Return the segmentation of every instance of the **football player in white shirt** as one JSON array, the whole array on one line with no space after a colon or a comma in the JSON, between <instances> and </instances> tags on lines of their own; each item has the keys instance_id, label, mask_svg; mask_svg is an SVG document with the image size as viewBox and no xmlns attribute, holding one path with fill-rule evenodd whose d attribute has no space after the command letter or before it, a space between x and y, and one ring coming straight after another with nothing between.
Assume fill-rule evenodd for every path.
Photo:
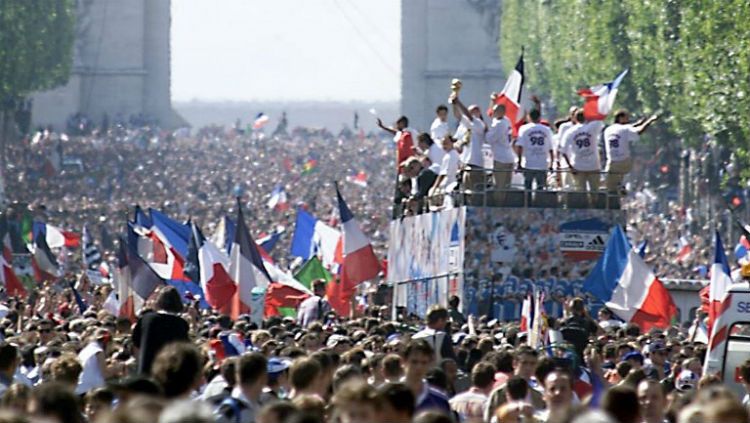
<instances>
[{"instance_id":1,"label":"football player in white shirt","mask_svg":"<svg viewBox=\"0 0 750 423\"><path fill-rule=\"evenodd\" d=\"M493 94L491 105L493 119L490 127L487 132L486 141L491 147L493 153L495 188L502 190L506 190L510 185L515 158L511 141L511 124L509 120L505 115L506 110L504 105L500 104L494 104L494 98L495 94ZM500 198L504 198L503 191Z\"/></svg>"},{"instance_id":2,"label":"football player in white shirt","mask_svg":"<svg viewBox=\"0 0 750 423\"><path fill-rule=\"evenodd\" d=\"M603 125L603 121L585 121L583 110L578 110L576 118L580 123L576 124L566 132L561 152L566 164L570 167L574 182L575 189L581 191L598 191L600 187L600 161L598 149L598 141Z\"/></svg>"},{"instance_id":3,"label":"football player in white shirt","mask_svg":"<svg viewBox=\"0 0 750 423\"><path fill-rule=\"evenodd\" d=\"M568 130L578 123L575 117L578 110L577 106L572 106L569 110L569 114L567 118L556 121L554 124L557 129L557 133L555 137L555 146L554 144L555 153L556 167L558 171L557 181L561 188L565 189L569 189L573 184L572 178L566 163L563 160L561 151L564 138L565 135Z\"/></svg>"},{"instance_id":4,"label":"football player in white shirt","mask_svg":"<svg viewBox=\"0 0 750 423\"><path fill-rule=\"evenodd\" d=\"M435 142L440 143L444 136L449 134L450 130L447 118L448 112L448 107L442 104L437 107L436 112L436 117L431 125L430 132L431 137Z\"/></svg>"},{"instance_id":5,"label":"football player in white shirt","mask_svg":"<svg viewBox=\"0 0 750 423\"><path fill-rule=\"evenodd\" d=\"M420 133L418 137L418 148L420 153L425 156L428 157L431 163L429 168L436 174L439 172L445 151L426 133Z\"/></svg>"},{"instance_id":6,"label":"football player in white shirt","mask_svg":"<svg viewBox=\"0 0 750 423\"><path fill-rule=\"evenodd\" d=\"M531 122L524 125L519 129L519 136L516 142L516 146L518 153L518 169L524 169L525 187L526 191L531 190L533 181L536 180L536 189L539 190L546 188L547 170L552 170L553 158L553 149L552 147L553 135L549 127L540 123L541 113L538 109L532 109L529 114Z\"/></svg>"},{"instance_id":7,"label":"football player in white shirt","mask_svg":"<svg viewBox=\"0 0 750 423\"><path fill-rule=\"evenodd\" d=\"M438 176L429 192L429 200L431 205L438 206L444 204L441 195L450 190L451 184L456 182L459 166L459 155L454 146L454 140L450 135L446 135L442 140L442 146L445 153Z\"/></svg>"},{"instance_id":8,"label":"football player in white shirt","mask_svg":"<svg viewBox=\"0 0 750 423\"><path fill-rule=\"evenodd\" d=\"M463 142L464 151L463 156L466 160L464 163L464 170L463 187L467 190L474 190L478 186L482 187L486 184L485 179L483 161L484 163L483 147L486 137L487 127L483 120L480 108L476 105L472 105L468 108L457 98L459 97L453 93L448 101L454 106L454 111L461 114L461 121L464 126L470 129L471 133L468 142L468 147L466 141Z\"/></svg>"},{"instance_id":9,"label":"football player in white shirt","mask_svg":"<svg viewBox=\"0 0 750 423\"><path fill-rule=\"evenodd\" d=\"M628 111L624 109L619 109L614 116L614 123L605 129L604 134L604 142L607 159L607 170L606 185L608 192L614 193L622 188L621 184L624 176L632 170L633 162L630 149L630 145L638 141L640 134L644 132L648 127L658 119L658 115L653 115L646 119L642 119L630 125Z\"/></svg>"}]
</instances>

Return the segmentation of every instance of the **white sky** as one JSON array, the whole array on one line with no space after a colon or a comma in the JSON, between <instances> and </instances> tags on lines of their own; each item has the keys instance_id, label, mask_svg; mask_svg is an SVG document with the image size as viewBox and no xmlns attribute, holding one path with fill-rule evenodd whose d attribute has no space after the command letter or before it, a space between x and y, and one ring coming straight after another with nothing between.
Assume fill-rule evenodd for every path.
<instances>
[{"instance_id":1,"label":"white sky","mask_svg":"<svg viewBox=\"0 0 750 423\"><path fill-rule=\"evenodd\" d=\"M204 100L336 100L396 101L400 96L400 0L172 0L172 96L175 101Z\"/></svg>"}]
</instances>

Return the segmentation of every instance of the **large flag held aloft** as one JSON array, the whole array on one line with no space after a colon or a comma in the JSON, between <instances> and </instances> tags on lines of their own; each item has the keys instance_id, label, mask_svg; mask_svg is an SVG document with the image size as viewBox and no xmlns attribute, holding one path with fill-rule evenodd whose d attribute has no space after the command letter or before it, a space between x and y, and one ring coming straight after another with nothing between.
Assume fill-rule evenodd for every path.
<instances>
[{"instance_id":1,"label":"large flag held aloft","mask_svg":"<svg viewBox=\"0 0 750 423\"><path fill-rule=\"evenodd\" d=\"M343 233L343 243L342 247L343 257L343 265L341 271L342 281L348 289L360 283L377 277L381 269L380 263L375 254L369 240L362 231L336 185L336 190Z\"/></svg>"},{"instance_id":2,"label":"large flag held aloft","mask_svg":"<svg viewBox=\"0 0 750 423\"><path fill-rule=\"evenodd\" d=\"M229 260L213 243L205 238L196 224L192 223L192 235L188 251L188 258L185 271L193 281L201 286L208 304L215 309L221 309L227 306L237 291L237 286L228 274Z\"/></svg>"},{"instance_id":3,"label":"large flag held aloft","mask_svg":"<svg viewBox=\"0 0 750 423\"><path fill-rule=\"evenodd\" d=\"M628 72L628 68L616 77L613 81L588 88L580 89L577 93L584 98L584 115L587 121L594 120L604 120L611 111L617 94L619 85Z\"/></svg>"},{"instance_id":4,"label":"large flag held aloft","mask_svg":"<svg viewBox=\"0 0 750 423\"><path fill-rule=\"evenodd\" d=\"M678 312L669 292L637 253L631 247L621 227L617 225L614 229L603 253L584 283L583 289L602 301L617 317L640 326L643 331L647 331L653 327L662 328L668 327Z\"/></svg>"},{"instance_id":5,"label":"large flag held aloft","mask_svg":"<svg viewBox=\"0 0 750 423\"><path fill-rule=\"evenodd\" d=\"M505 106L505 115L510 121L514 132L513 135L517 137L518 122L522 120L522 116L519 112L521 107L522 89L524 81L524 62L522 53L515 67L508 77L502 90L494 100L495 104Z\"/></svg>"},{"instance_id":6,"label":"large flag held aloft","mask_svg":"<svg viewBox=\"0 0 750 423\"><path fill-rule=\"evenodd\" d=\"M230 315L234 320L241 314L249 313L252 300L252 289L256 287L265 288L271 283L272 279L264 265L262 257L255 242L250 234L246 224L239 199L237 199L238 212L230 256L229 276L237 283L237 290L233 297L231 305Z\"/></svg>"},{"instance_id":7,"label":"large flag held aloft","mask_svg":"<svg viewBox=\"0 0 750 423\"><path fill-rule=\"evenodd\" d=\"M341 238L341 232L333 228L302 209L298 207L294 233L292 238L291 251L292 255L306 260L313 256L319 255L324 266L330 267L336 262L336 250Z\"/></svg>"},{"instance_id":8,"label":"large flag held aloft","mask_svg":"<svg viewBox=\"0 0 750 423\"><path fill-rule=\"evenodd\" d=\"M714 261L711 267L711 273L709 285L708 320L708 330L709 334L714 334L714 323L724 311L722 305L732 283L731 273L720 236L717 230L714 237L715 247Z\"/></svg>"}]
</instances>

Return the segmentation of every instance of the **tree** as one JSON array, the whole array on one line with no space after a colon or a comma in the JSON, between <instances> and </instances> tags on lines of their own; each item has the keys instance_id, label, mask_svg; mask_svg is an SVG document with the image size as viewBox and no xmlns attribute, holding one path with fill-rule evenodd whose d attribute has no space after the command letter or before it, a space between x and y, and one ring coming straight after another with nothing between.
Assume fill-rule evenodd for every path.
<instances>
[{"instance_id":1,"label":"tree","mask_svg":"<svg viewBox=\"0 0 750 423\"><path fill-rule=\"evenodd\" d=\"M528 88L541 96L558 111L565 111L568 106L582 103L575 93L577 88L589 86L609 80L626 67L632 69L618 93L617 105L642 113L664 112L663 129L693 145L700 144L706 135L713 136L727 147L737 150L741 157L750 157L747 153L750 149L750 24L750 3L745 0L660 0L645 2L640 0L503 0L500 49L503 62L509 72L514 64L521 46L526 46Z\"/></svg>"},{"instance_id":2,"label":"tree","mask_svg":"<svg viewBox=\"0 0 750 423\"><path fill-rule=\"evenodd\" d=\"M0 135L5 146L5 138L12 116L12 112L25 97L36 91L51 89L67 82L70 74L75 28L75 0L3 0L0 4L0 119L2 123Z\"/></svg>"}]
</instances>

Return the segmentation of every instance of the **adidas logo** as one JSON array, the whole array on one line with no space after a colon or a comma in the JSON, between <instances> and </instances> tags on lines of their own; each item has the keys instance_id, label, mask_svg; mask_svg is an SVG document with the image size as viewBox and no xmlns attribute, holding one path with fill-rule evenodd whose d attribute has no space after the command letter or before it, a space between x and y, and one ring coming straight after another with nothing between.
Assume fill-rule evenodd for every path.
<instances>
[{"instance_id":1,"label":"adidas logo","mask_svg":"<svg viewBox=\"0 0 750 423\"><path fill-rule=\"evenodd\" d=\"M603 248L605 244L605 243L603 239L599 234L595 238L590 241L587 245L588 248L596 249Z\"/></svg>"}]
</instances>

